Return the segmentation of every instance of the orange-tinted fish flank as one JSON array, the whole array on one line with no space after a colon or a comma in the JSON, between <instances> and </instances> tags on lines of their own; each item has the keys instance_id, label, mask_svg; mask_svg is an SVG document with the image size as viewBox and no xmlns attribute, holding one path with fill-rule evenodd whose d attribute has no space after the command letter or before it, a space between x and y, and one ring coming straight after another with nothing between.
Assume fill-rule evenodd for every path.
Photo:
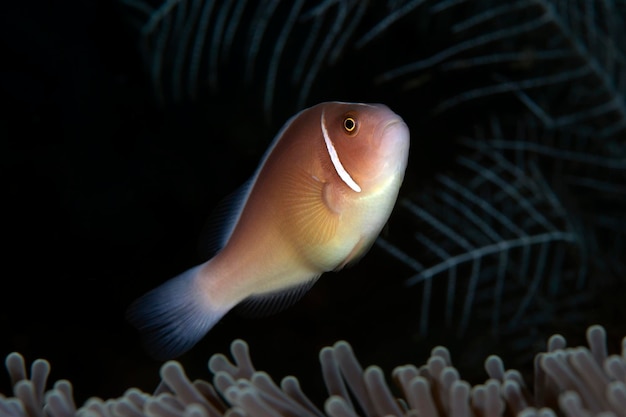
<instances>
[{"instance_id":1,"label":"orange-tinted fish flank","mask_svg":"<svg viewBox=\"0 0 626 417\"><path fill-rule=\"evenodd\" d=\"M287 122L275 139L249 184L241 193L240 200L227 226L221 249L212 259L179 275L135 301L128 311L128 319L144 333L148 347L153 355L160 358L175 357L185 352L201 339L220 318L235 306L243 302L248 310L266 314L279 310L297 301L323 272L339 269L356 260L369 249L387 220L395 203L407 163L409 144L408 128L401 118L384 105L330 102L320 104L302 111Z\"/></svg>"}]
</instances>

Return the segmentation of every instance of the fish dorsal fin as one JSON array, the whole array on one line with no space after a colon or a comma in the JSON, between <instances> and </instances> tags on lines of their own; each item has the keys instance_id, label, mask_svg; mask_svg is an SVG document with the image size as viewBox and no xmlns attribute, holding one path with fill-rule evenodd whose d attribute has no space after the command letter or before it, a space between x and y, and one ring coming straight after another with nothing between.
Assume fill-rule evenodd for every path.
<instances>
[{"instance_id":1,"label":"fish dorsal fin","mask_svg":"<svg viewBox=\"0 0 626 417\"><path fill-rule=\"evenodd\" d=\"M237 305L234 310L239 314L245 317L265 317L279 312L293 305L307 293L319 278L319 274L304 283L279 291L266 294L254 295L247 298Z\"/></svg>"},{"instance_id":2,"label":"fish dorsal fin","mask_svg":"<svg viewBox=\"0 0 626 417\"><path fill-rule=\"evenodd\" d=\"M202 257L208 259L224 247L231 235L240 216L253 184L253 178L251 178L230 194L223 198L214 209L208 218L201 234L199 244L199 250Z\"/></svg>"},{"instance_id":3,"label":"fish dorsal fin","mask_svg":"<svg viewBox=\"0 0 626 417\"><path fill-rule=\"evenodd\" d=\"M208 219L204 228L200 242L199 247L202 254L209 253L209 258L225 246L233 232L236 225L239 220L241 213L260 172L269 156L293 121L301 113L298 113L290 118L281 129L275 137L262 158L260 163L252 177L236 190L224 198L218 205Z\"/></svg>"},{"instance_id":4,"label":"fish dorsal fin","mask_svg":"<svg viewBox=\"0 0 626 417\"><path fill-rule=\"evenodd\" d=\"M305 245L322 244L334 237L339 223L340 217L339 213L335 211L337 196L332 184L320 180L303 171L291 172L285 176L286 184L284 188L284 209L291 229L289 233L297 233L299 241Z\"/></svg>"}]
</instances>

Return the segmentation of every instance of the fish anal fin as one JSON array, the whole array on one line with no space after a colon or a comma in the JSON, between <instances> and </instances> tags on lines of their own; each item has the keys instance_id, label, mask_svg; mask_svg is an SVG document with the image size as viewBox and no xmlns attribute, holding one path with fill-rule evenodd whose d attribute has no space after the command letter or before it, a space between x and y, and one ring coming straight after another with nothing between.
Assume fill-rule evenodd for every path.
<instances>
[{"instance_id":1,"label":"fish anal fin","mask_svg":"<svg viewBox=\"0 0 626 417\"><path fill-rule=\"evenodd\" d=\"M286 177L284 200L284 211L285 217L282 222L287 232L304 245L318 245L326 243L334 237L338 227L340 216L327 202L336 201L337 197L333 196L332 185L304 172L298 174L291 174Z\"/></svg>"},{"instance_id":2,"label":"fish anal fin","mask_svg":"<svg viewBox=\"0 0 626 417\"><path fill-rule=\"evenodd\" d=\"M303 283L290 287L286 289L270 293L253 295L247 298L237 305L234 309L238 314L247 317L265 317L279 312L293 305L307 293L315 283L319 277L318 275Z\"/></svg>"}]
</instances>

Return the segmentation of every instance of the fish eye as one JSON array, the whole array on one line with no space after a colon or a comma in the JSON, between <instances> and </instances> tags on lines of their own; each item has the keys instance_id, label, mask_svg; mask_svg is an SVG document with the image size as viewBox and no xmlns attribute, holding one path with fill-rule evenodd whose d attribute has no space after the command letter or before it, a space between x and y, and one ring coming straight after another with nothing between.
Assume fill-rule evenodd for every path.
<instances>
[{"instance_id":1,"label":"fish eye","mask_svg":"<svg viewBox=\"0 0 626 417\"><path fill-rule=\"evenodd\" d=\"M350 116L346 116L343 121L343 125L344 129L347 133L352 135L356 133L357 128L357 124L356 119Z\"/></svg>"}]
</instances>

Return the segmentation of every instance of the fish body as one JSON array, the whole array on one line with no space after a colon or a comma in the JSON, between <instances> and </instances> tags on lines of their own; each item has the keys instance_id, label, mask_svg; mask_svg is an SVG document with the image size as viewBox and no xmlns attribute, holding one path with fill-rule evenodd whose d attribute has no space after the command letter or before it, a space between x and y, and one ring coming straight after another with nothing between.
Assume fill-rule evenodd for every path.
<instances>
[{"instance_id":1,"label":"fish body","mask_svg":"<svg viewBox=\"0 0 626 417\"><path fill-rule=\"evenodd\" d=\"M221 240L221 248L214 257L174 278L135 301L128 310L128 318L145 336L148 347L156 358L170 358L182 354L200 340L221 317L238 304L245 304L248 310L260 314L278 311L299 299L323 272L339 269L361 257L371 246L386 222L396 201L407 163L409 146L409 131L403 120L384 105L328 102L301 111L285 124L266 153L254 176L240 196Z\"/></svg>"}]
</instances>

